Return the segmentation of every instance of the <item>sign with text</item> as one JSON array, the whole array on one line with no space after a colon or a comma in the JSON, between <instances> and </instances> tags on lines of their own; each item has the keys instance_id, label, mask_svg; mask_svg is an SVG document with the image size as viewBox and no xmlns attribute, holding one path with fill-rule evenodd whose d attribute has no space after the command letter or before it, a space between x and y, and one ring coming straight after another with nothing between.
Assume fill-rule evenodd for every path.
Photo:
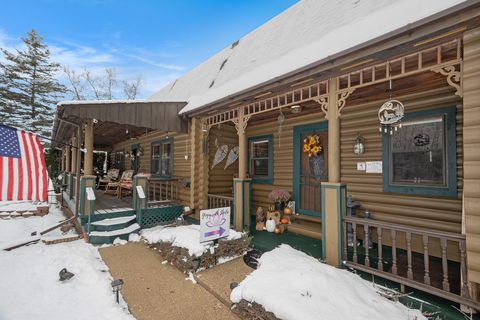
<instances>
[{"instance_id":1,"label":"sign with text","mask_svg":"<svg viewBox=\"0 0 480 320\"><path fill-rule=\"evenodd\" d=\"M220 208L216 208L204 210L200 210L200 242L210 241L214 240L228 236L230 227L230 207L224 207Z\"/></svg>"}]
</instances>

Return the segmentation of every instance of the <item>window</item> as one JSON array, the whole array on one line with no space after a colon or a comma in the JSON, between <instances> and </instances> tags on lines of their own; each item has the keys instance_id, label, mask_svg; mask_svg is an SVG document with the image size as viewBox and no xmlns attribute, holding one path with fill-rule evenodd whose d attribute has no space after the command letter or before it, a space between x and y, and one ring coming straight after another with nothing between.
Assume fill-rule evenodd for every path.
<instances>
[{"instance_id":1,"label":"window","mask_svg":"<svg viewBox=\"0 0 480 320\"><path fill-rule=\"evenodd\" d=\"M114 151L113 158L113 164L114 168L119 169L121 173L124 169L124 165L125 161L124 151L122 150L118 150L120 151Z\"/></svg>"},{"instance_id":2,"label":"window","mask_svg":"<svg viewBox=\"0 0 480 320\"><path fill-rule=\"evenodd\" d=\"M384 191L429 195L456 196L456 154L455 131L455 107L407 114L402 122L402 127L392 135L384 134L383 139Z\"/></svg>"},{"instance_id":3,"label":"window","mask_svg":"<svg viewBox=\"0 0 480 320\"><path fill-rule=\"evenodd\" d=\"M170 178L172 174L173 162L173 138L157 141L152 143L152 151L151 158L152 162L151 169L151 173L156 176L161 177Z\"/></svg>"},{"instance_id":4,"label":"window","mask_svg":"<svg viewBox=\"0 0 480 320\"><path fill-rule=\"evenodd\" d=\"M266 135L268 136L253 137L249 139L249 173L252 178L252 182L256 183L260 183L271 184L273 179L273 164L272 135Z\"/></svg>"}]
</instances>

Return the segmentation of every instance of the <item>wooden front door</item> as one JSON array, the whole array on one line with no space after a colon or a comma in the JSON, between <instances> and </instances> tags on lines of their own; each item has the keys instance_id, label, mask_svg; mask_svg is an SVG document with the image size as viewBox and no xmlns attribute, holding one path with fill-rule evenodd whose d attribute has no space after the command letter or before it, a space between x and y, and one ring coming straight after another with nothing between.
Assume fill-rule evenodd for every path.
<instances>
[{"instance_id":1,"label":"wooden front door","mask_svg":"<svg viewBox=\"0 0 480 320\"><path fill-rule=\"evenodd\" d=\"M319 217L321 216L321 193L320 186L321 182L328 181L328 143L327 122L298 126L294 128L294 142L293 155L294 159L293 182L293 198L295 201L296 212L303 214ZM319 137L319 142L323 150L315 156L309 156L304 149L305 139L309 140L309 138L315 135Z\"/></svg>"}]
</instances>

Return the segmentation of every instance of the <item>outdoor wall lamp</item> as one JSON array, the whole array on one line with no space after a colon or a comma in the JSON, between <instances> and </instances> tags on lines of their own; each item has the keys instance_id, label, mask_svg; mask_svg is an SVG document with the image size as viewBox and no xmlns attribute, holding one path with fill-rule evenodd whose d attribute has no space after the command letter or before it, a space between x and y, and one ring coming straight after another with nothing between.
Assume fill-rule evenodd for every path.
<instances>
[{"instance_id":1,"label":"outdoor wall lamp","mask_svg":"<svg viewBox=\"0 0 480 320\"><path fill-rule=\"evenodd\" d=\"M112 289L113 291L116 295L116 302L119 303L119 293L121 290L123 286L124 282L122 279L116 279L111 282Z\"/></svg>"},{"instance_id":2,"label":"outdoor wall lamp","mask_svg":"<svg viewBox=\"0 0 480 320\"><path fill-rule=\"evenodd\" d=\"M290 107L291 112L292 114L296 114L302 111L302 106L300 105L294 105Z\"/></svg>"},{"instance_id":3,"label":"outdoor wall lamp","mask_svg":"<svg viewBox=\"0 0 480 320\"><path fill-rule=\"evenodd\" d=\"M353 148L354 154L359 155L363 154L365 151L365 140L363 136L359 133L358 132Z\"/></svg>"}]
</instances>

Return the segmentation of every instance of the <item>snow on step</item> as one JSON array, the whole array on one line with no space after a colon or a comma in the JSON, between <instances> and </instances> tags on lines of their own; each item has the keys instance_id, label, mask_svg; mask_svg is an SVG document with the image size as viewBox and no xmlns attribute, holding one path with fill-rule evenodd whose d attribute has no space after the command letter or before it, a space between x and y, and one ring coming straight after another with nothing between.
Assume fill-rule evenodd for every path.
<instances>
[{"instance_id":1,"label":"snow on step","mask_svg":"<svg viewBox=\"0 0 480 320\"><path fill-rule=\"evenodd\" d=\"M139 223L135 223L123 229L122 229L110 231L94 231L90 233L90 236L117 236L130 233L140 229L140 226L137 224Z\"/></svg>"},{"instance_id":2,"label":"snow on step","mask_svg":"<svg viewBox=\"0 0 480 320\"><path fill-rule=\"evenodd\" d=\"M117 208L99 209L95 210L95 214L102 214L113 213L125 211L130 211L134 209L130 207L123 207L121 208Z\"/></svg>"},{"instance_id":3,"label":"snow on step","mask_svg":"<svg viewBox=\"0 0 480 320\"><path fill-rule=\"evenodd\" d=\"M111 218L98 221L91 223L92 225L101 226L110 226L120 224L127 223L131 221L136 219L136 216L134 215L130 216L120 217L115 218Z\"/></svg>"}]
</instances>

